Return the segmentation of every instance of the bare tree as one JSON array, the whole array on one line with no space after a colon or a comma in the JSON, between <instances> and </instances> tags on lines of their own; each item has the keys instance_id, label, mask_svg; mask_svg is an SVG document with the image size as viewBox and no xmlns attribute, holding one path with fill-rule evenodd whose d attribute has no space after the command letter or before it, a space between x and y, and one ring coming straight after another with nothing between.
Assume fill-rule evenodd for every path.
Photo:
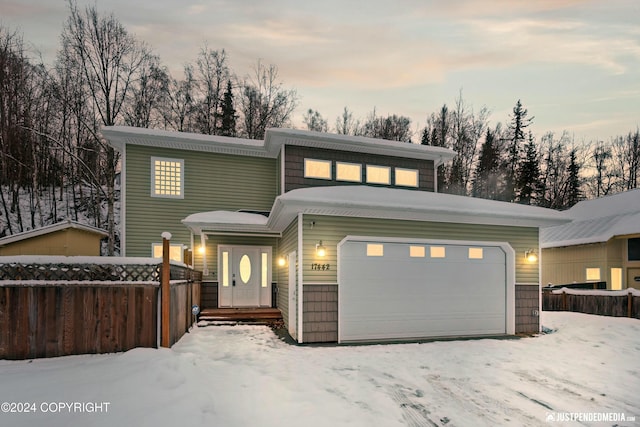
<instances>
[{"instance_id":1,"label":"bare tree","mask_svg":"<svg viewBox=\"0 0 640 427\"><path fill-rule=\"evenodd\" d=\"M370 137L405 142L411 142L412 133L410 128L411 124L410 118L403 116L399 116L395 114L384 117L376 115L376 109L374 108L360 130L360 134Z\"/></svg>"},{"instance_id":2,"label":"bare tree","mask_svg":"<svg viewBox=\"0 0 640 427\"><path fill-rule=\"evenodd\" d=\"M353 118L353 114L345 105L343 112L336 120L336 133L346 135L356 135L360 133L360 121Z\"/></svg>"},{"instance_id":3,"label":"bare tree","mask_svg":"<svg viewBox=\"0 0 640 427\"><path fill-rule=\"evenodd\" d=\"M160 65L160 61L158 57L154 55L149 55L146 60L141 64L139 78L132 84L127 97L127 101L124 106L124 117L125 125L148 128L153 127L161 123L161 117L160 110L165 102L168 93L169 77L166 68Z\"/></svg>"},{"instance_id":4,"label":"bare tree","mask_svg":"<svg viewBox=\"0 0 640 427\"><path fill-rule=\"evenodd\" d=\"M198 96L194 103L194 110L195 124L197 132L205 134L219 134L220 126L219 122L221 114L221 108L225 86L230 77L230 73L227 64L227 59L225 50L212 50L206 45L200 52L196 62L195 86Z\"/></svg>"},{"instance_id":5,"label":"bare tree","mask_svg":"<svg viewBox=\"0 0 640 427\"><path fill-rule=\"evenodd\" d=\"M194 96L193 92L194 88L193 68L189 65L184 66L184 80L178 80L170 78L166 95L165 103L162 107L162 113L166 128L172 129L182 132L192 131L193 127L190 119L194 108Z\"/></svg>"},{"instance_id":6,"label":"bare tree","mask_svg":"<svg viewBox=\"0 0 640 427\"><path fill-rule=\"evenodd\" d=\"M278 79L278 71L275 65L266 66L259 60L254 69L254 76L245 78L239 85L240 89L239 99L241 112L242 134L246 137L252 139L260 139L264 137L265 130L270 127L281 127L287 125L298 101L297 91L290 89L285 89Z\"/></svg>"},{"instance_id":7,"label":"bare tree","mask_svg":"<svg viewBox=\"0 0 640 427\"><path fill-rule=\"evenodd\" d=\"M82 13L73 0L69 0L70 15L62 31L62 41L68 49L67 54L73 56L83 72L89 95L93 102L93 107L103 125L113 126L119 118L132 85L139 77L141 68L148 60L150 54L146 47L129 34L119 21L113 15L101 16L95 7L87 7ZM108 254L114 255L115 233L114 214L115 190L115 173L118 161L118 156L114 149L87 124L86 128L95 134L94 139L100 150L105 155L104 173L107 189Z\"/></svg>"},{"instance_id":8,"label":"bare tree","mask_svg":"<svg viewBox=\"0 0 640 427\"><path fill-rule=\"evenodd\" d=\"M323 132L328 132L328 125L327 120L323 118L321 114L317 110L309 109L304 115L303 120L306 125L308 130L312 131Z\"/></svg>"}]
</instances>

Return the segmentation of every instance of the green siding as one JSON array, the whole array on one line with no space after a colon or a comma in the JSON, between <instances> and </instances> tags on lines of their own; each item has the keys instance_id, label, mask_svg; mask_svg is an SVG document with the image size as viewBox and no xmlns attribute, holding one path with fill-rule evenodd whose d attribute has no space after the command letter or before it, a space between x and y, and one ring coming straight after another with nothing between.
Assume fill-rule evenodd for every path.
<instances>
[{"instance_id":1,"label":"green siding","mask_svg":"<svg viewBox=\"0 0 640 427\"><path fill-rule=\"evenodd\" d=\"M337 283L337 244L348 235L418 238L423 239L495 241L510 243L516 253L516 283L538 283L538 265L525 262L524 253L527 249L538 249L538 229L534 227L522 227L431 222L324 216L314 215L304 215L303 221L304 283ZM317 258L315 247L320 239L327 250L327 255L323 258ZM312 263L331 265L329 270L312 270Z\"/></svg>"},{"instance_id":2,"label":"green siding","mask_svg":"<svg viewBox=\"0 0 640 427\"><path fill-rule=\"evenodd\" d=\"M283 319L288 328L289 322L289 279L288 275L289 269L288 264L281 267L279 266L275 267L277 272L278 296L277 306L281 311L283 315ZM297 218L283 231L281 240L280 240L277 254L274 254L275 259L281 256L285 257L293 251L297 251L298 237L298 223Z\"/></svg>"},{"instance_id":3,"label":"green siding","mask_svg":"<svg viewBox=\"0 0 640 427\"><path fill-rule=\"evenodd\" d=\"M192 213L216 210L233 210L246 209L267 211L271 209L277 190L276 184L277 176L276 160L244 156L237 156L131 145L126 146L126 250L125 256L150 256L152 243L161 241L160 235L164 230L173 233L172 243L190 244L190 234L188 229L179 221ZM164 157L184 160L184 199L179 199L150 197L151 177L151 157Z\"/></svg>"}]
</instances>

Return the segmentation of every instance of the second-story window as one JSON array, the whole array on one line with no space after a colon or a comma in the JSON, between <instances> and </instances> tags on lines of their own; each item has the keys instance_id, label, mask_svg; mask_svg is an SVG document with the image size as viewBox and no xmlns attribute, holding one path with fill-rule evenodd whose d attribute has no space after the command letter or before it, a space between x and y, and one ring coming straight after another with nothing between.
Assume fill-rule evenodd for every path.
<instances>
[{"instance_id":1,"label":"second-story window","mask_svg":"<svg viewBox=\"0 0 640 427\"><path fill-rule=\"evenodd\" d=\"M332 162L328 160L322 160L304 158L304 177L307 178L325 179L330 180L332 179Z\"/></svg>"},{"instance_id":2,"label":"second-story window","mask_svg":"<svg viewBox=\"0 0 640 427\"><path fill-rule=\"evenodd\" d=\"M151 196L155 197L174 198L184 198L184 160L180 159L176 159L153 157L151 159Z\"/></svg>"},{"instance_id":3,"label":"second-story window","mask_svg":"<svg viewBox=\"0 0 640 427\"><path fill-rule=\"evenodd\" d=\"M412 169L395 168L395 185L398 186L414 187L418 187L418 170Z\"/></svg>"},{"instance_id":4,"label":"second-story window","mask_svg":"<svg viewBox=\"0 0 640 427\"><path fill-rule=\"evenodd\" d=\"M390 185L390 167L382 166L366 165L366 179L367 183L379 184Z\"/></svg>"},{"instance_id":5,"label":"second-story window","mask_svg":"<svg viewBox=\"0 0 640 427\"><path fill-rule=\"evenodd\" d=\"M336 162L336 179L340 181L358 182L362 182L362 166L359 164L352 163Z\"/></svg>"}]
</instances>

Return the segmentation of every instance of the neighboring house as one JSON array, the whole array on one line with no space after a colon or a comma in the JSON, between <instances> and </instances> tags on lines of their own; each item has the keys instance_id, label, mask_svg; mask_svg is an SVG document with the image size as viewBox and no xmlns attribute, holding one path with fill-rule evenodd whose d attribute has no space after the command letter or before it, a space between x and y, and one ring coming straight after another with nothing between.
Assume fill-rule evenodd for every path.
<instances>
[{"instance_id":1,"label":"neighboring house","mask_svg":"<svg viewBox=\"0 0 640 427\"><path fill-rule=\"evenodd\" d=\"M640 188L622 193L591 200L581 201L565 212L573 220L569 223L542 229L541 234L542 260L542 285L559 285L592 282L606 282L607 288L615 290L630 287L640 288Z\"/></svg>"},{"instance_id":2,"label":"neighboring house","mask_svg":"<svg viewBox=\"0 0 640 427\"><path fill-rule=\"evenodd\" d=\"M65 221L5 237L0 240L0 256L29 255L52 255L75 256L100 256L101 240L109 235L106 231L72 221Z\"/></svg>"},{"instance_id":3,"label":"neighboring house","mask_svg":"<svg viewBox=\"0 0 640 427\"><path fill-rule=\"evenodd\" d=\"M162 231L172 232L176 259L180 259L183 247L194 249L195 267L204 271L204 294L212 295L213 305L221 307L255 307L276 305L282 312L287 329L298 342L346 342L409 339L432 337L499 335L539 331L540 288L538 261L524 258L526 253L538 253L539 227L565 223L563 214L547 209L437 193L437 166L451 160L456 153L444 148L350 136L285 129L268 129L263 141L122 127L105 127L102 133L122 155L122 251L125 256L150 256L159 245Z\"/></svg>"}]
</instances>

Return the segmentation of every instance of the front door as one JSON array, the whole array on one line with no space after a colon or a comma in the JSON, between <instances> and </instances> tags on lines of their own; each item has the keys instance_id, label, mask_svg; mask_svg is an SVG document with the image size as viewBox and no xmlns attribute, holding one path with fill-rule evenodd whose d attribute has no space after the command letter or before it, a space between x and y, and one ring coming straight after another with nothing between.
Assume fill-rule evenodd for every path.
<instances>
[{"instance_id":1,"label":"front door","mask_svg":"<svg viewBox=\"0 0 640 427\"><path fill-rule=\"evenodd\" d=\"M219 307L258 307L271 305L271 248L254 246L230 246L220 245L218 249L219 293Z\"/></svg>"}]
</instances>

